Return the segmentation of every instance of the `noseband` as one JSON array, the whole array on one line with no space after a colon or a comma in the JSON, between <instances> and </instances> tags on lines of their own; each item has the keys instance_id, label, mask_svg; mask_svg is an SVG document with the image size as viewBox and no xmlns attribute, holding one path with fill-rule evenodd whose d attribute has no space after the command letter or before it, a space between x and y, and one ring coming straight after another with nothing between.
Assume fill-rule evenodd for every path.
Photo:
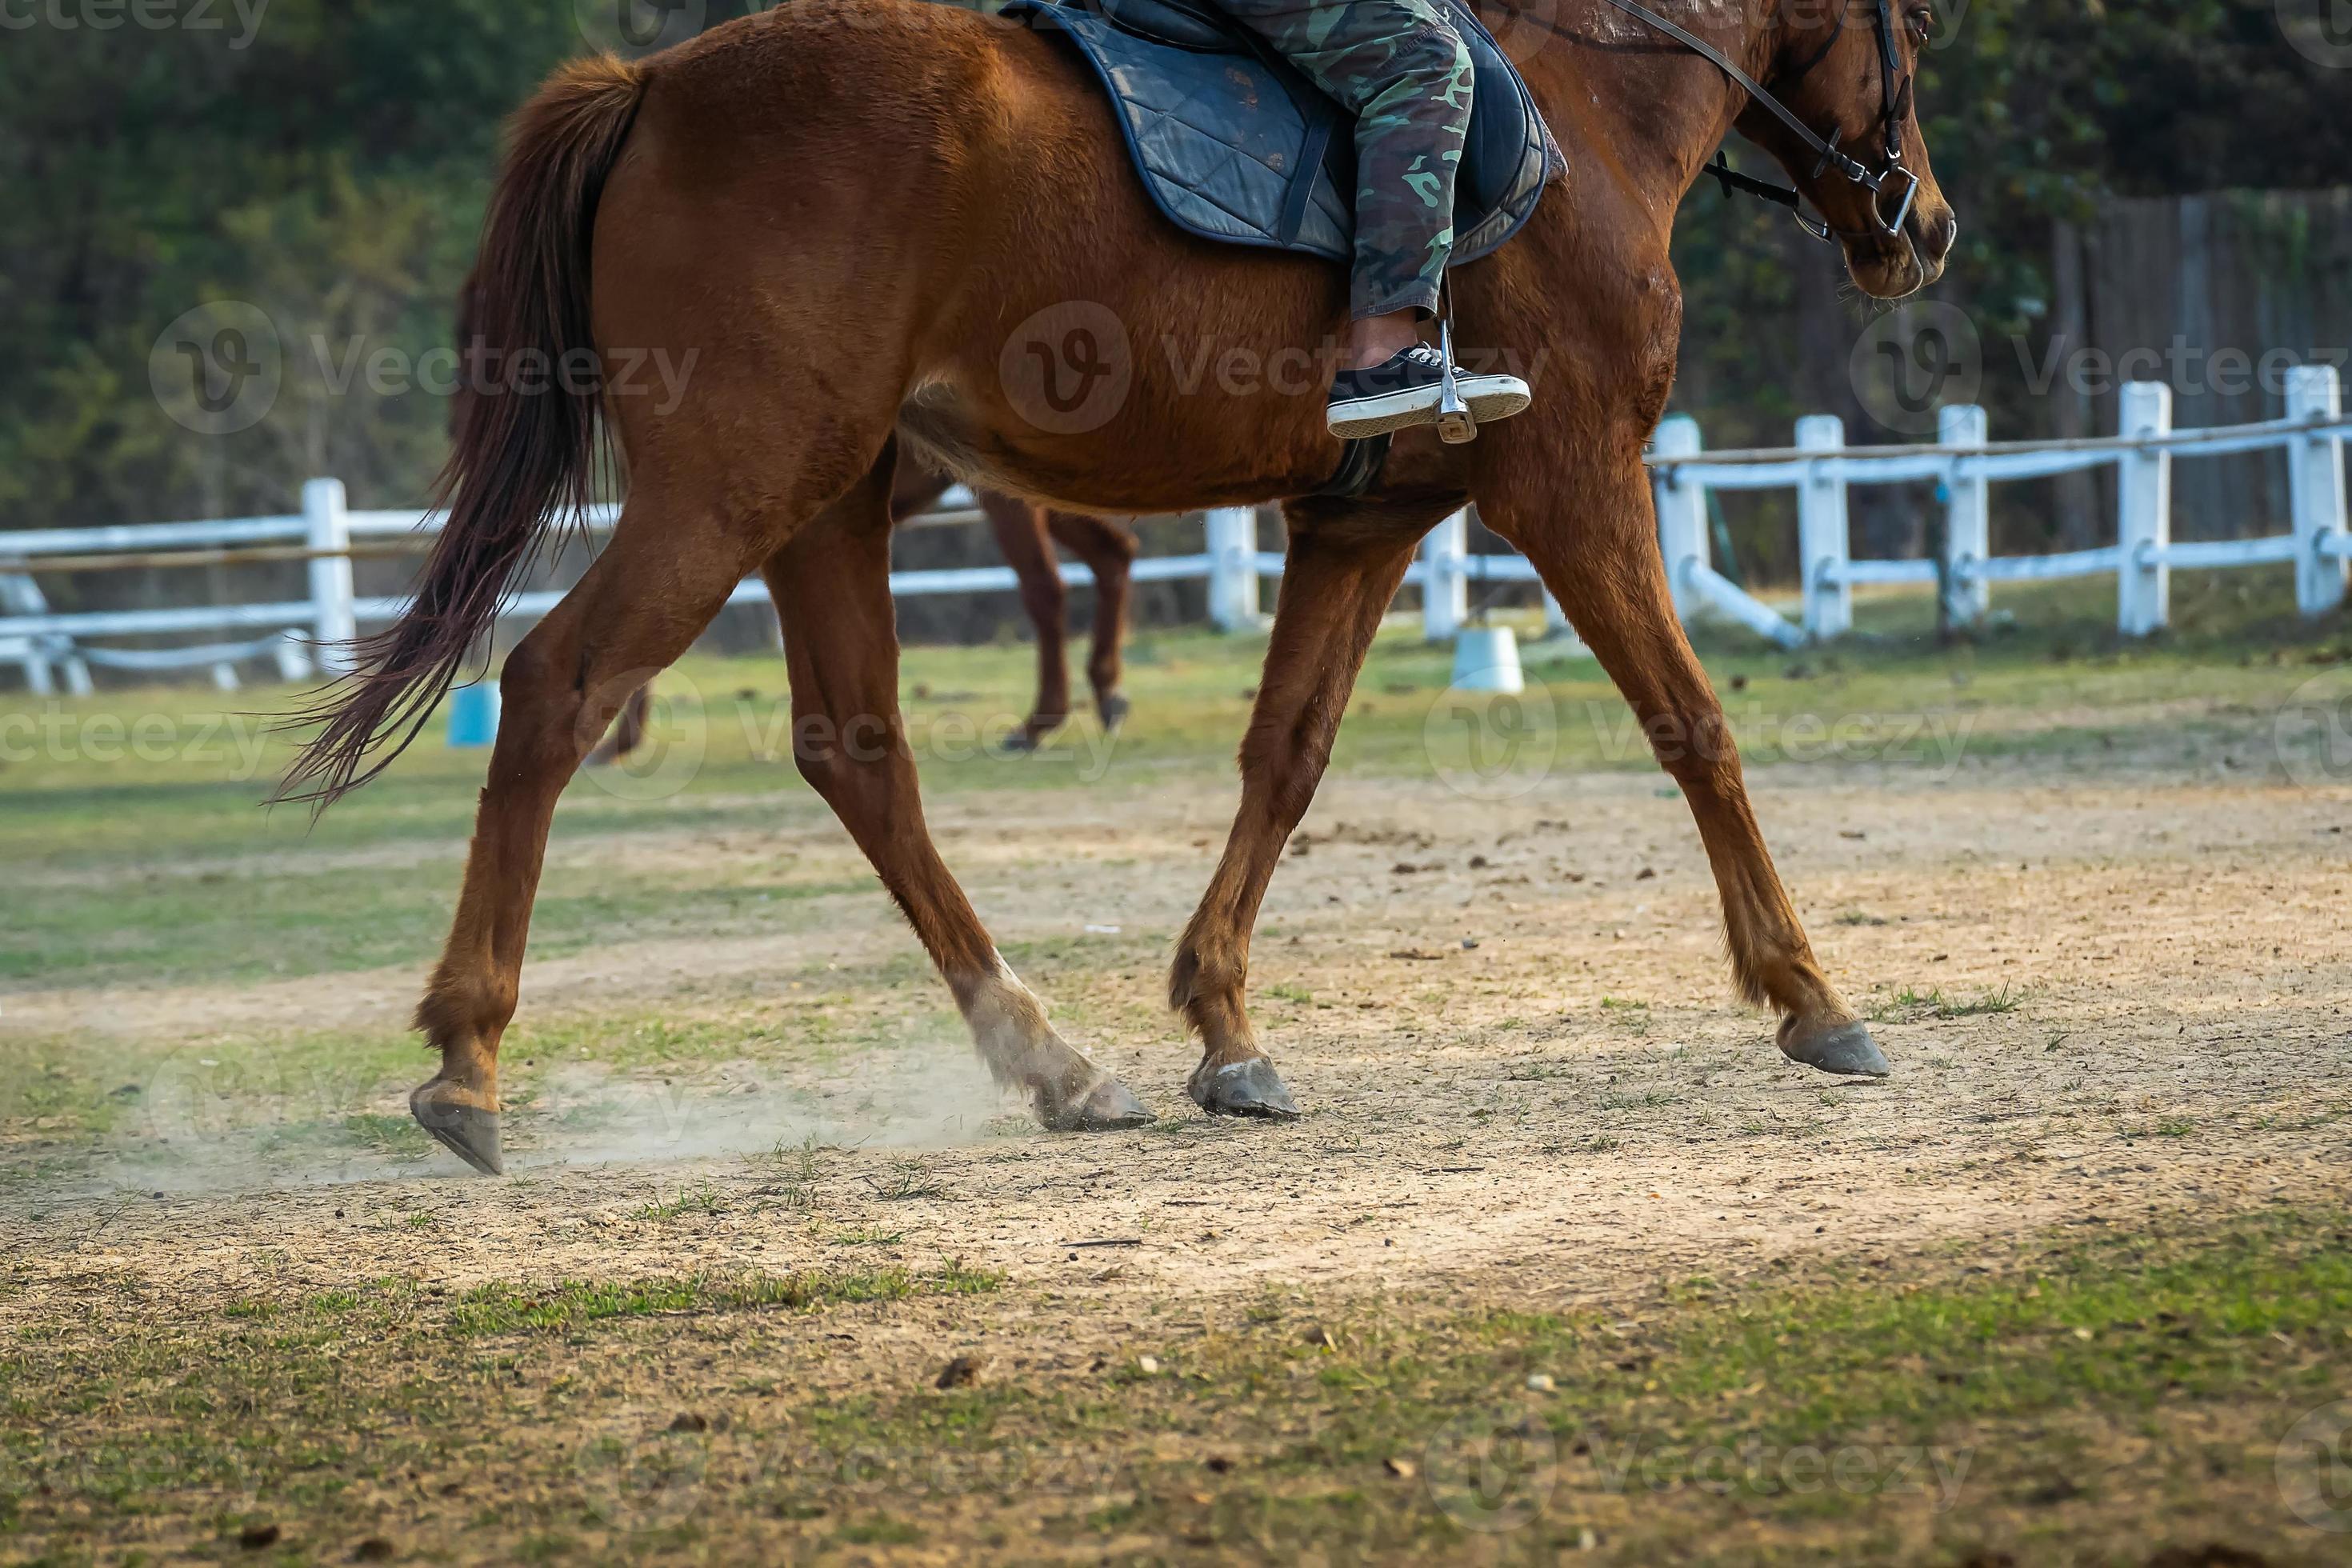
<instances>
[{"instance_id":1,"label":"noseband","mask_svg":"<svg viewBox=\"0 0 2352 1568\"><path fill-rule=\"evenodd\" d=\"M1789 207L1807 232L1826 242L1836 237L1899 238L1917 193L1919 181L1902 163L1902 127L1911 110L1913 79L1902 72L1890 0L1874 0L1882 79L1883 167L1874 170L1838 150L1832 138L1815 132L1780 99L1709 43L1634 0L1609 0L1610 4L1654 28L1715 65L1789 128L1818 158L1811 178L1833 171L1872 193L1871 210L1876 234L1856 234L1833 228L1825 219L1807 217L1795 189L1775 185L1732 170L1720 149L1706 172L1718 179L1727 197L1735 188ZM1846 13L1842 4L1837 26L1827 42L1790 75L1799 80L1824 58L1842 34ZM1886 203L1900 194L1890 216Z\"/></svg>"}]
</instances>

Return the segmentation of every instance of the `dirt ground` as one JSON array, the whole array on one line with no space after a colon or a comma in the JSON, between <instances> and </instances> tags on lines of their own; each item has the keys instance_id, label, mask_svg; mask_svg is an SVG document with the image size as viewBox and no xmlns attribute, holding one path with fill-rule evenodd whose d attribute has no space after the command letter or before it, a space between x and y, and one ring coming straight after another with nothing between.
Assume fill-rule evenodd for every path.
<instances>
[{"instance_id":1,"label":"dirt ground","mask_svg":"<svg viewBox=\"0 0 2352 1568\"><path fill-rule=\"evenodd\" d=\"M936 813L946 850L1007 948L1116 925L1129 961L1090 974L1080 958L1029 976L1052 1005L1075 989L1114 1026L1069 1029L1168 1119L1153 1130L1087 1138L1021 1134L951 1037L800 1072L775 1061L674 1082L663 1126L688 1149L706 1119L755 1150L807 1134L727 1119L727 1096L828 1089L857 1097L872 1122L817 1153L828 1225L878 1225L1018 1279L1083 1279L1107 1298L1236 1291L1270 1280L1380 1286L1505 1266L1589 1283L1828 1246L1843 1249L2171 1205L2230 1204L2344 1183L2343 1115L2352 1111L2352 977L2341 923L2352 805L2342 794L2201 780L2084 782L2021 766L1940 784L1769 771L1757 780L1761 814L1826 964L1877 1029L1897 1070L1885 1083L1840 1082L1780 1061L1763 1020L1727 999L1712 885L1681 803L1639 775L1570 780L1534 801L1468 803L1433 784L1335 782L1308 820L1269 898L1253 967L1261 1030L1309 1114L1295 1126L1206 1124L1181 1097L1190 1051L1155 1015L1155 950L1179 927L1213 857L1226 802L1190 789L1142 795L1089 818L1061 796L983 796ZM684 1228L632 1226L624 1216L695 1184L768 1182L740 1156L583 1162L560 1128L517 1114L517 1181L471 1181L440 1157L402 1180L310 1184L314 1171L263 1168L263 1186L230 1192L58 1195L36 1227L62 1283L95 1263L226 1289L257 1266L318 1282L419 1268L446 1283L656 1265L784 1267L810 1260L808 1238L747 1209ZM698 991L898 960L913 944L878 893L833 895L815 928L779 938L665 941L534 963L522 1009L660 1006L689 973ZM381 973L103 1000L110 1035L297 1018L400 1017L414 977ZM12 1018L38 1031L92 1021L88 993L14 996ZM380 1208L430 1209L447 1224L430 1248L357 1223ZM866 1178L905 1163L913 1142L937 1195L881 1197ZM811 826L800 873L826 879L848 858ZM1070 1258L1069 1240L1140 1240Z\"/></svg>"},{"instance_id":2,"label":"dirt ground","mask_svg":"<svg viewBox=\"0 0 2352 1568\"><path fill-rule=\"evenodd\" d=\"M1835 1081L1780 1059L1765 1020L1728 998L1713 888L1683 803L1654 775L1564 777L1510 802L1467 800L1434 782L1331 781L1285 863L1260 924L1252 991L1261 1032L1308 1114L1290 1126L1206 1122L1181 1095L1192 1058L1160 1005L1163 958L1222 843L1230 790L1158 786L1098 803L1050 793L957 795L934 808L934 828L986 919L1075 1038L1115 1068L1164 1120L1135 1132L1055 1137L1029 1130L982 1078L896 916L827 823L558 846L556 855L777 856L824 892L781 934L709 940L681 933L533 963L525 978L525 1022L622 1012L765 1020L782 1044L733 1061L607 1071L511 1059L509 1180L467 1177L453 1158L285 1155L194 1167L157 1149L208 1131L202 1077L148 1085L153 1111L89 1170L6 1198L11 1282L0 1315L21 1325L71 1320L97 1282L136 1280L142 1321L399 1278L429 1289L839 1266L845 1237L874 1238L859 1258L999 1271L1009 1288L991 1296L836 1313L782 1353L797 1387L842 1393L911 1385L959 1353L1071 1378L1241 1313L1270 1292L1547 1305L1621 1300L1690 1273L1723 1279L1960 1242L1986 1251L2029 1232L2341 1200L2352 1172L2352 976L2344 923L2352 793L2231 776L2100 776L2021 761L1930 779L1916 771L1760 769L1759 812L1823 961L1876 1030L1896 1070L1885 1082ZM379 972L143 993L17 992L6 1004L17 1026L123 1045L321 1022L397 1028L415 976ZM609 1373L665 1409L725 1388L726 1365L656 1353ZM406 1080L343 1087L357 1111L398 1116ZM812 1008L853 1046L794 1054L790 1042Z\"/></svg>"}]
</instances>

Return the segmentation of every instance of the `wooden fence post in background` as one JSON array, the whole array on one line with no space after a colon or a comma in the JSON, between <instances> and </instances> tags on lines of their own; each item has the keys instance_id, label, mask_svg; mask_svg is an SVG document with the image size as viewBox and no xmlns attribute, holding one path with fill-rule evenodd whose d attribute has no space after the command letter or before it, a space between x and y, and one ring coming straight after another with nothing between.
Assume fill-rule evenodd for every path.
<instances>
[{"instance_id":1,"label":"wooden fence post in background","mask_svg":"<svg viewBox=\"0 0 2352 1568\"><path fill-rule=\"evenodd\" d=\"M1660 548L1676 615L1687 625L1697 613L1701 603L1690 582L1689 563L1707 563L1710 556L1706 487L1696 472L1675 469L1675 459L1696 456L1703 447L1698 422L1685 414L1662 420L1653 437L1653 487Z\"/></svg>"},{"instance_id":2,"label":"wooden fence post in background","mask_svg":"<svg viewBox=\"0 0 2352 1568\"><path fill-rule=\"evenodd\" d=\"M1817 458L1809 463L1798 496L1800 563L1802 576L1802 626L1815 640L1826 640L1847 633L1852 625L1852 590L1843 574L1850 558L1846 483L1842 458ZM1795 427L1796 447L1808 450L1833 450L1845 445L1843 420L1830 414L1800 417Z\"/></svg>"},{"instance_id":3,"label":"wooden fence post in background","mask_svg":"<svg viewBox=\"0 0 2352 1568\"><path fill-rule=\"evenodd\" d=\"M1423 634L1431 642L1450 641L1468 617L1466 512L1457 511L1438 523L1423 542Z\"/></svg>"},{"instance_id":4,"label":"wooden fence post in background","mask_svg":"<svg viewBox=\"0 0 2352 1568\"><path fill-rule=\"evenodd\" d=\"M2170 542L2171 453L2160 447L2118 453L2117 481L2119 556L2117 605L2118 629L2125 636L2147 636L2165 626L2168 620L2169 566L2163 556ZM2171 433L2172 389L2162 383L2131 382L2121 388L2119 434L2126 439L2143 439Z\"/></svg>"},{"instance_id":5,"label":"wooden fence post in background","mask_svg":"<svg viewBox=\"0 0 2352 1568\"><path fill-rule=\"evenodd\" d=\"M308 547L310 551L341 552L330 555L314 555L308 564L318 663L329 675L348 672L355 661L350 646L356 634L353 567L348 553L351 540L345 488L338 479L313 479L303 485L302 499Z\"/></svg>"},{"instance_id":6,"label":"wooden fence post in background","mask_svg":"<svg viewBox=\"0 0 2352 1568\"><path fill-rule=\"evenodd\" d=\"M1229 633L1255 630L1260 624L1260 605L1256 559L1258 545L1257 510L1253 507L1213 508L1204 513L1207 552L1211 558L1208 596L1211 619L1218 630Z\"/></svg>"},{"instance_id":7,"label":"wooden fence post in background","mask_svg":"<svg viewBox=\"0 0 2352 1568\"><path fill-rule=\"evenodd\" d=\"M1946 623L1954 628L1979 625L1989 609L1989 585L1981 567L1990 555L1989 484L1980 470L1969 471L1956 460L1947 483L1947 508L1942 578ZM1947 405L1939 411L1938 443L1953 447L1980 447L1988 441L1988 413L1980 405Z\"/></svg>"},{"instance_id":8,"label":"wooden fence post in background","mask_svg":"<svg viewBox=\"0 0 2352 1568\"><path fill-rule=\"evenodd\" d=\"M2325 615L2345 601L2347 561L2340 554L2323 553L2323 547L2332 542L2340 548L2348 527L2343 437L2333 434L2298 437L2287 448L2294 538L2296 598L2299 610L2307 616ZM2289 369L2285 391L2285 411L2287 417L2335 420L2342 414L2340 374L2333 365L2302 365Z\"/></svg>"}]
</instances>

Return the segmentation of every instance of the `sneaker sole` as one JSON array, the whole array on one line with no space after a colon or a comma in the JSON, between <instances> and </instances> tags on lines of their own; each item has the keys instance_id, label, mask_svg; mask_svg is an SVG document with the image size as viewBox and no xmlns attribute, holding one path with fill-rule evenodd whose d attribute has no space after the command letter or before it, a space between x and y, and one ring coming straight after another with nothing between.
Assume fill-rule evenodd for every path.
<instances>
[{"instance_id":1,"label":"sneaker sole","mask_svg":"<svg viewBox=\"0 0 2352 1568\"><path fill-rule=\"evenodd\" d=\"M1332 435L1340 439L1360 439L1438 423L1438 390L1433 387L1423 387L1354 402L1330 416L1327 425ZM1527 386L1514 378L1466 376L1457 378L1457 388L1475 425L1507 418L1524 411L1532 402Z\"/></svg>"}]
</instances>

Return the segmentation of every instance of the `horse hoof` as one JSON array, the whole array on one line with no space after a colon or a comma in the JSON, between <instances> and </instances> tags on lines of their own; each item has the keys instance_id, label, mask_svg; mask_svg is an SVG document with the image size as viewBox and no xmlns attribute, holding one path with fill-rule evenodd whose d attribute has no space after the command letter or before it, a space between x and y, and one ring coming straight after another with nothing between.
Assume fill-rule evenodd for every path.
<instances>
[{"instance_id":1,"label":"horse hoof","mask_svg":"<svg viewBox=\"0 0 2352 1568\"><path fill-rule=\"evenodd\" d=\"M1098 714L1103 730L1107 732L1118 732L1132 708L1129 700L1120 694L1114 693L1098 700Z\"/></svg>"},{"instance_id":2,"label":"horse hoof","mask_svg":"<svg viewBox=\"0 0 2352 1568\"><path fill-rule=\"evenodd\" d=\"M1793 1016L1782 1024L1779 1047L1789 1059L1828 1072L1846 1076L1885 1078L1891 1072L1889 1062L1864 1023L1850 1021L1800 1035L1793 1029L1798 1021Z\"/></svg>"},{"instance_id":3,"label":"horse hoof","mask_svg":"<svg viewBox=\"0 0 2352 1568\"><path fill-rule=\"evenodd\" d=\"M1044 742L1045 737L1050 731L1038 732L1024 729L1008 733L1001 748L1007 754L1024 754L1037 752Z\"/></svg>"},{"instance_id":4,"label":"horse hoof","mask_svg":"<svg viewBox=\"0 0 2352 1568\"><path fill-rule=\"evenodd\" d=\"M1188 1094L1211 1116L1226 1115L1280 1121L1297 1120L1301 1114L1286 1085L1268 1058L1262 1056L1213 1068L1204 1062L1187 1081Z\"/></svg>"},{"instance_id":5,"label":"horse hoof","mask_svg":"<svg viewBox=\"0 0 2352 1568\"><path fill-rule=\"evenodd\" d=\"M1058 1100L1047 1088L1038 1089L1036 1107L1039 1121L1050 1131L1102 1131L1146 1125L1155 1118L1117 1078L1106 1076L1097 1080L1085 1093L1072 1100Z\"/></svg>"},{"instance_id":6,"label":"horse hoof","mask_svg":"<svg viewBox=\"0 0 2352 1568\"><path fill-rule=\"evenodd\" d=\"M469 1092L446 1080L436 1079L418 1088L410 1097L411 1114L428 1133L481 1173L496 1176L503 1173L499 1112L470 1102Z\"/></svg>"}]
</instances>

